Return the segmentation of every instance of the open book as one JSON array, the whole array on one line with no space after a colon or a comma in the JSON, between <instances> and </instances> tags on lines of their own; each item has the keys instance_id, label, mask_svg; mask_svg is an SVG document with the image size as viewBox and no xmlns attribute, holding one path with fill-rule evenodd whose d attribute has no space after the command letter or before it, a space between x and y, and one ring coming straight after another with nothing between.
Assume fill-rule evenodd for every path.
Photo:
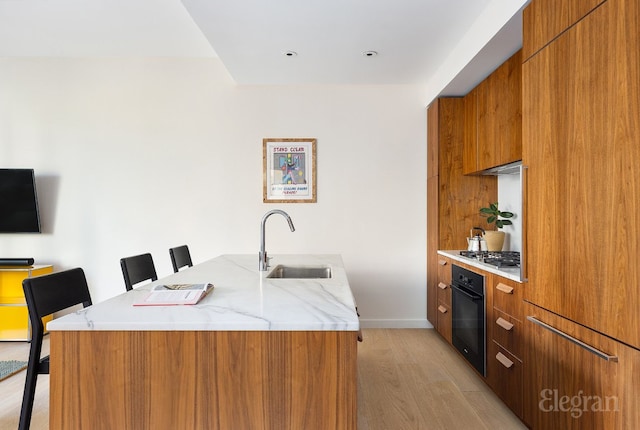
<instances>
[{"instance_id":1,"label":"open book","mask_svg":"<svg viewBox=\"0 0 640 430\"><path fill-rule=\"evenodd\" d=\"M176 284L158 285L154 286L146 297L141 301L135 302L133 306L157 306L180 305L193 305L197 303L215 287L210 283L203 283L201 284Z\"/></svg>"}]
</instances>

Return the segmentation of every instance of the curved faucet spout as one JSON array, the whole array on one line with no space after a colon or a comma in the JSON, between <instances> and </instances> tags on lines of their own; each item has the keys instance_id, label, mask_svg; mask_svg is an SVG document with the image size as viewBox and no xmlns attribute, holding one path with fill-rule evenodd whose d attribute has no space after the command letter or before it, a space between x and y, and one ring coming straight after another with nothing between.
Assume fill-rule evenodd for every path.
<instances>
[{"instance_id":1,"label":"curved faucet spout","mask_svg":"<svg viewBox=\"0 0 640 430\"><path fill-rule=\"evenodd\" d=\"M291 231L294 232L295 230L292 220L288 214L284 210L275 209L266 213L263 217L261 223L260 238L259 267L259 271L266 271L268 267L268 261L267 254L265 248L265 229L266 221L268 217L274 214L279 214L285 217L289 225Z\"/></svg>"}]
</instances>

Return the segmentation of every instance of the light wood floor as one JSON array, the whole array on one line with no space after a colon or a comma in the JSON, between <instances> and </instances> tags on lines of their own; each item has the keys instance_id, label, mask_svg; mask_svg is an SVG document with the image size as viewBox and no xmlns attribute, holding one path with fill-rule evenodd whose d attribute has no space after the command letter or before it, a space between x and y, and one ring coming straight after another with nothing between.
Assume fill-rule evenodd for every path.
<instances>
[{"instance_id":1,"label":"light wood floor","mask_svg":"<svg viewBox=\"0 0 640 430\"><path fill-rule=\"evenodd\" d=\"M418 329L363 329L364 341L358 345L358 430L447 429L495 430L500 429L513 430L526 428L487 387L484 383L434 330ZM13 430L17 428L26 371L0 381L0 430ZM48 408L49 376L38 377L37 389L31 428L35 430L48 429ZM0 342L0 360L27 360L29 344L17 342ZM49 348L47 336L43 348L43 354L48 354Z\"/></svg>"}]
</instances>

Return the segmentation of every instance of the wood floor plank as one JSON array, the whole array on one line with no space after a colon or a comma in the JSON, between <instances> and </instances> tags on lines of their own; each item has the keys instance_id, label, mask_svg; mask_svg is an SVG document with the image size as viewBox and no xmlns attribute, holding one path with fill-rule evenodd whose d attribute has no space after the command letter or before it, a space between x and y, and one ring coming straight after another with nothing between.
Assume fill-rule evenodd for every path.
<instances>
[{"instance_id":1,"label":"wood floor plank","mask_svg":"<svg viewBox=\"0 0 640 430\"><path fill-rule=\"evenodd\" d=\"M480 378L470 367L433 329L363 329L364 342L358 344L358 430L419 429L504 429L513 430L526 428L488 388ZM17 428L26 372L21 372L0 382L0 430ZM49 401L49 376L39 376L32 423L32 430L48 430ZM28 360L29 344L25 342L0 342L0 360ZM43 355L49 352L48 336L43 347Z\"/></svg>"},{"instance_id":2,"label":"wood floor plank","mask_svg":"<svg viewBox=\"0 0 640 430\"><path fill-rule=\"evenodd\" d=\"M462 394L484 423L492 430L503 430L526 429L526 427L511 411L507 409L493 392L488 391L486 392L463 392Z\"/></svg>"}]
</instances>

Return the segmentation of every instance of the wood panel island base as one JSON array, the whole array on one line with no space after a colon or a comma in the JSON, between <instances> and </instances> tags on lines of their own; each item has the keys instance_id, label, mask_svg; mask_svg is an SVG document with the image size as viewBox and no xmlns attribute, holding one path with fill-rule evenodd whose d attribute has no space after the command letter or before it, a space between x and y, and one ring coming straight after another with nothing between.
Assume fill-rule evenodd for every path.
<instances>
[{"instance_id":1,"label":"wood panel island base","mask_svg":"<svg viewBox=\"0 0 640 430\"><path fill-rule=\"evenodd\" d=\"M258 272L256 255L244 256L222 256L52 321L48 326L50 333L50 429L116 429L120 430L251 429L277 430L286 429L357 429L357 340L359 325L353 297L339 256L277 256L272 259L272 268L279 264L331 267L331 279L271 279L268 272ZM152 286L163 283L197 283L210 282L216 286L199 304L191 306L132 306L147 295Z\"/></svg>"},{"instance_id":2,"label":"wood panel island base","mask_svg":"<svg viewBox=\"0 0 640 430\"><path fill-rule=\"evenodd\" d=\"M144 332L118 331L62 331L51 333L50 429L352 429L356 429L356 380L357 332L348 331L276 332L232 331L210 332L148 331Z\"/></svg>"}]
</instances>

